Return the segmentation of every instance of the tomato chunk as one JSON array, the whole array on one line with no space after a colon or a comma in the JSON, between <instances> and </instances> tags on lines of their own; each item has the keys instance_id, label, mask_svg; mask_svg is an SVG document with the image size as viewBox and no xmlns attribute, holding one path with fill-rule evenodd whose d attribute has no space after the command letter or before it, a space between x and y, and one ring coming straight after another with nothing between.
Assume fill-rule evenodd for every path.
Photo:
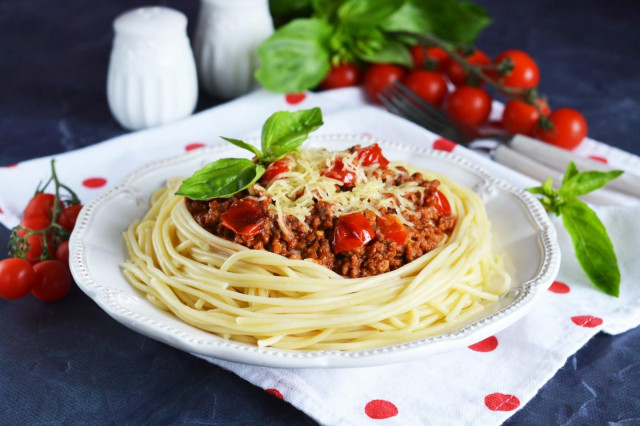
<instances>
[{"instance_id":1,"label":"tomato chunk","mask_svg":"<svg viewBox=\"0 0 640 426\"><path fill-rule=\"evenodd\" d=\"M338 254L364 246L374 238L374 231L363 213L359 212L355 212L340 217L337 222L333 233L332 246L334 253Z\"/></svg>"},{"instance_id":2,"label":"tomato chunk","mask_svg":"<svg viewBox=\"0 0 640 426\"><path fill-rule=\"evenodd\" d=\"M337 158L334 162L332 166L327 169L323 172L323 176L338 180L342 182L346 186L351 186L355 184L356 180L356 176L355 172L346 169L343 161L341 158Z\"/></svg>"},{"instance_id":3,"label":"tomato chunk","mask_svg":"<svg viewBox=\"0 0 640 426\"><path fill-rule=\"evenodd\" d=\"M357 153L357 158L362 166L369 166L374 164L378 164L382 168L386 168L390 162L383 156L381 148L376 144L372 145L359 149Z\"/></svg>"},{"instance_id":4,"label":"tomato chunk","mask_svg":"<svg viewBox=\"0 0 640 426\"><path fill-rule=\"evenodd\" d=\"M376 223L378 228L385 237L399 245L403 245L406 241L407 237L407 232L404 225L402 223L396 216L390 215L384 215L386 216L376 218Z\"/></svg>"},{"instance_id":5,"label":"tomato chunk","mask_svg":"<svg viewBox=\"0 0 640 426\"><path fill-rule=\"evenodd\" d=\"M434 205L435 210L441 215L447 215L451 214L451 208L447 198L441 191L438 190L437 189L433 195L436 201Z\"/></svg>"},{"instance_id":6,"label":"tomato chunk","mask_svg":"<svg viewBox=\"0 0 640 426\"><path fill-rule=\"evenodd\" d=\"M291 167L290 165L291 161L288 157L286 157L269 164L266 169L264 174L261 176L260 181L263 185L267 185L276 180L284 178L278 176L289 171Z\"/></svg>"},{"instance_id":7,"label":"tomato chunk","mask_svg":"<svg viewBox=\"0 0 640 426\"><path fill-rule=\"evenodd\" d=\"M245 198L233 203L227 211L220 216L222 224L236 233L245 236L254 236L262 231L265 221L265 217L256 200Z\"/></svg>"}]
</instances>

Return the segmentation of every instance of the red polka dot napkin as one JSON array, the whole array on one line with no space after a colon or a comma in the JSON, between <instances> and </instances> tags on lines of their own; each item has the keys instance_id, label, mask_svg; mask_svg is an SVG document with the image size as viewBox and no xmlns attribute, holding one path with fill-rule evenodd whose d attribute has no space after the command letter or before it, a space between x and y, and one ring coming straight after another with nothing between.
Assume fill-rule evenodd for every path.
<instances>
[{"instance_id":1,"label":"red polka dot napkin","mask_svg":"<svg viewBox=\"0 0 640 426\"><path fill-rule=\"evenodd\" d=\"M527 403L567 360L597 332L621 333L640 324L640 268L635 259L640 241L640 206L596 208L609 231L618 255L622 273L621 294L618 300L600 293L590 285L574 257L571 241L558 220L554 219L562 252L562 263L559 275L544 293L529 314L507 329L467 347L409 362L375 367L340 369L282 369L251 366L207 358L211 362L230 370L276 397L290 402L322 424L351 425L475 424L498 425ZM219 135L242 137L258 135L263 121L276 110L321 107L326 118L320 133L355 133L450 151L479 163L500 177L522 187L531 186L534 182L479 155L373 106L367 105L358 89L344 89L320 94L304 93L281 96L259 91L170 125L126 135L83 149L55 156L59 178L73 188L85 203L112 188L129 173L150 162L219 142ZM48 176L50 158L41 158L0 168L0 222L8 227L14 226L38 182ZM593 140L585 140L577 152L628 170L640 170L640 160L634 156Z\"/></svg>"}]
</instances>

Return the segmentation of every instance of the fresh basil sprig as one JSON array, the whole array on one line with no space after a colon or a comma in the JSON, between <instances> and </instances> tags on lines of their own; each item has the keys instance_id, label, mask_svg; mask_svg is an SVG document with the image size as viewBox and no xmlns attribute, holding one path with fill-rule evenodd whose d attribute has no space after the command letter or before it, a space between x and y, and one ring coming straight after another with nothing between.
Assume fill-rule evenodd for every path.
<instances>
[{"instance_id":1,"label":"fresh basil sprig","mask_svg":"<svg viewBox=\"0 0 640 426\"><path fill-rule=\"evenodd\" d=\"M491 22L484 9L470 2L454 0L310 0L305 4L299 0L272 0L272 13L276 12L282 16L298 16L306 10L310 10L312 15L306 18L297 18L282 26L258 47L261 66L256 72L255 77L266 89L281 93L295 93L316 87L328 73L331 66L342 62L358 64L367 63L392 63L408 67L413 66L408 45L415 44L414 40L393 33L406 32L431 35L455 44L471 44L480 32ZM278 16L274 16L276 21L281 21Z\"/></svg>"},{"instance_id":2,"label":"fresh basil sprig","mask_svg":"<svg viewBox=\"0 0 640 426\"><path fill-rule=\"evenodd\" d=\"M540 201L548 212L561 216L563 224L572 240L576 257L589 280L599 289L609 295L619 297L620 273L614 248L603 224L593 210L587 204L575 198L603 187L610 181L620 176L623 172L619 170L605 172L595 171L579 172L574 163L570 162L565 172L560 188L554 189L551 177L540 186L526 189L531 193L541 195Z\"/></svg>"},{"instance_id":3,"label":"fresh basil sprig","mask_svg":"<svg viewBox=\"0 0 640 426\"><path fill-rule=\"evenodd\" d=\"M267 119L263 126L261 136L261 151L247 142L235 138L221 137L226 141L251 152L257 158L257 162L244 158L224 158L210 163L196 172L182 183L176 194L195 200L208 200L214 198L227 198L253 185L264 173L268 163L279 160L297 149L308 137L309 133L317 129L323 124L321 108L315 108L293 112L285 111L276 112Z\"/></svg>"}]
</instances>

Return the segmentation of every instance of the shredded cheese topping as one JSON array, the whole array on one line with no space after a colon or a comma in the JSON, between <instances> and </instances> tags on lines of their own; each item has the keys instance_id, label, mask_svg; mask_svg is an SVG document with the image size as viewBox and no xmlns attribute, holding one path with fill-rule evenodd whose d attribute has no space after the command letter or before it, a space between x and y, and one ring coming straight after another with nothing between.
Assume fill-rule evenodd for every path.
<instances>
[{"instance_id":1,"label":"shredded cheese topping","mask_svg":"<svg viewBox=\"0 0 640 426\"><path fill-rule=\"evenodd\" d=\"M267 195L272 197L273 202L269 208L274 208L282 228L286 229L284 217L288 215L295 216L303 223L317 201L324 201L333 205L333 214L338 217L349 213L371 210L379 214L379 210L390 209L397 218L407 225L412 224L402 215L413 211L417 206L405 196L411 193L418 193L420 202L424 188L411 180L396 186L391 183L399 176L407 173L406 169L401 169L390 163L383 179L377 165L363 166L357 158L357 152L336 151L301 149L296 153L292 154L290 171L282 173L266 187L256 184L253 189L256 195ZM337 159L341 159L345 171L353 172L356 177L355 185L349 190L340 190L342 182L322 175L323 171L333 166Z\"/></svg>"}]
</instances>

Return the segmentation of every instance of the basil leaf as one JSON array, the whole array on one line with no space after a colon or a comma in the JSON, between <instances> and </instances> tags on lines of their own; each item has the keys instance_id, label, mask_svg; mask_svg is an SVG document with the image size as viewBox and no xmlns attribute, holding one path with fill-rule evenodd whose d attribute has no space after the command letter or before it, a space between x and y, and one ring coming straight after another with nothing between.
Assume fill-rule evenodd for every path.
<instances>
[{"instance_id":1,"label":"basil leaf","mask_svg":"<svg viewBox=\"0 0 640 426\"><path fill-rule=\"evenodd\" d=\"M572 239L576 256L582 268L592 283L598 288L609 295L619 297L620 274L613 246L604 226L593 210L581 201L574 199L567 201L560 206L560 210L564 226Z\"/></svg>"},{"instance_id":2,"label":"basil leaf","mask_svg":"<svg viewBox=\"0 0 640 426\"><path fill-rule=\"evenodd\" d=\"M420 7L419 7L412 1L406 3L394 13L383 21L380 26L383 30L392 32L397 31L403 31L422 34L431 32L432 26L431 22L429 18Z\"/></svg>"},{"instance_id":3,"label":"basil leaf","mask_svg":"<svg viewBox=\"0 0 640 426\"><path fill-rule=\"evenodd\" d=\"M589 171L575 174L565 182L563 180L563 183L559 190L560 196L566 199L574 198L588 193L605 186L610 181L620 176L624 172L620 170L616 170L605 172L595 171Z\"/></svg>"},{"instance_id":4,"label":"basil leaf","mask_svg":"<svg viewBox=\"0 0 640 426\"><path fill-rule=\"evenodd\" d=\"M364 62L377 63L392 63L411 68L413 65L411 54L406 46L398 41L382 37L376 40L374 35L375 44L370 42L369 46L365 41L364 46L359 46L356 40L354 52L357 57Z\"/></svg>"},{"instance_id":5,"label":"basil leaf","mask_svg":"<svg viewBox=\"0 0 640 426\"><path fill-rule=\"evenodd\" d=\"M273 162L285 156L299 147L307 138L309 133L317 129L323 124L321 109L317 107L311 109L292 112L286 111L280 111L275 113L269 117L263 126L261 135L263 156L262 161L267 162Z\"/></svg>"},{"instance_id":6,"label":"basil leaf","mask_svg":"<svg viewBox=\"0 0 640 426\"><path fill-rule=\"evenodd\" d=\"M467 44L472 44L482 30L491 24L491 19L488 17L485 9L470 2L460 2L456 0L412 0L413 4L420 9L425 19L428 19L429 30L425 31L433 34L445 40L456 43Z\"/></svg>"},{"instance_id":7,"label":"basil leaf","mask_svg":"<svg viewBox=\"0 0 640 426\"><path fill-rule=\"evenodd\" d=\"M223 139L239 147L247 150L253 153L253 154L260 159L262 155L260 151L252 145L241 140L237 139L220 136Z\"/></svg>"},{"instance_id":8,"label":"basil leaf","mask_svg":"<svg viewBox=\"0 0 640 426\"><path fill-rule=\"evenodd\" d=\"M372 27L376 26L382 21L390 16L403 6L406 0L347 0L338 8L337 13L338 21L345 26L361 26Z\"/></svg>"},{"instance_id":9,"label":"basil leaf","mask_svg":"<svg viewBox=\"0 0 640 426\"><path fill-rule=\"evenodd\" d=\"M229 197L247 188L257 181L265 171L265 167L248 159L234 158L224 158L208 164L203 168L197 171L189 178L184 180L176 194L196 200L207 200L220 197Z\"/></svg>"},{"instance_id":10,"label":"basil leaf","mask_svg":"<svg viewBox=\"0 0 640 426\"><path fill-rule=\"evenodd\" d=\"M343 0L313 0L312 3L315 14L314 15L318 18L323 19L329 22L335 22L336 13Z\"/></svg>"},{"instance_id":11,"label":"basil leaf","mask_svg":"<svg viewBox=\"0 0 640 426\"><path fill-rule=\"evenodd\" d=\"M268 90L281 93L297 93L315 87L324 79L330 68L330 53L328 45L328 40L334 28L328 23L319 19L296 19L281 28L259 46L257 50L261 64L255 74L256 79Z\"/></svg>"},{"instance_id":12,"label":"basil leaf","mask_svg":"<svg viewBox=\"0 0 640 426\"><path fill-rule=\"evenodd\" d=\"M566 183L567 181L579 173L577 168L574 162L570 161L565 172L563 177L562 184Z\"/></svg>"}]
</instances>

